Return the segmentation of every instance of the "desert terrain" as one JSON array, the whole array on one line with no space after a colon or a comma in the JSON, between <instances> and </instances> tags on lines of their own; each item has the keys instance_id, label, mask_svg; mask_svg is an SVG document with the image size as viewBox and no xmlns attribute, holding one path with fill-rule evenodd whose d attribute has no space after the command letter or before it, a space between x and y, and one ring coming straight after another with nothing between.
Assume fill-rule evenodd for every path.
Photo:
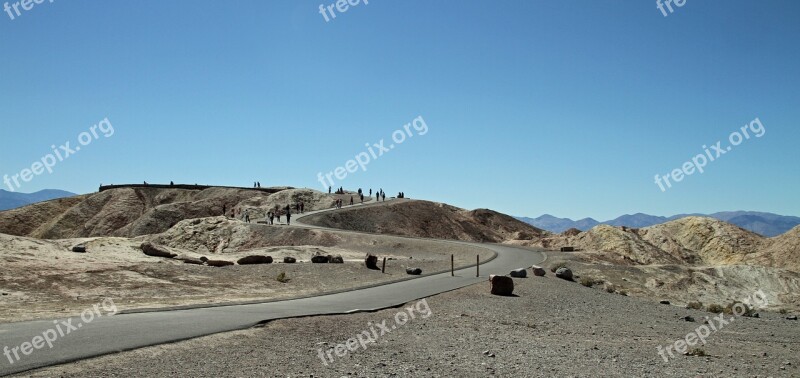
<instances>
[{"instance_id":1,"label":"desert terrain","mask_svg":"<svg viewBox=\"0 0 800 378\"><path fill-rule=\"evenodd\" d=\"M508 376L588 376L597 365L612 376L797 376L799 323L791 319L800 309L799 229L769 239L711 218L688 217L641 230L600 225L586 232L549 233L492 210L466 210L440 203L406 199L367 203L306 216L302 226L264 223L266 212L302 201L308 212L332 208L337 198L349 200L350 194L331 195L306 189L280 188L273 193L227 188L202 189L120 188L42 203L0 213L0 256L7 268L0 272L0 319L3 323L70 316L105 298L114 298L122 312L190 306L213 306L286 299L340 291L411 278L405 268L420 267L425 274L449 270L451 254L458 267L493 258L491 250L446 241L468 241L547 249L546 276L515 279L515 297L492 296L485 283L426 298L432 316L408 323L367 348L325 364L317 354L362 332L368 323L392 317L400 308L357 314L277 320L257 328L140 349L26 373L33 376L161 376L189 370L198 376ZM766 301L713 334L691 357L680 353L665 363L655 347L670 344L758 290ZM387 259L386 273L364 267L367 253ZM241 265L240 258L269 255L272 263ZM571 268L575 280L555 279L553 272L559 267ZM342 264L310 262L313 256L341 256ZM142 244L147 244L170 257L146 255ZM230 266L212 267L206 260L227 262ZM240 219L245 211L251 215L252 224ZM73 252L74 246L85 246L86 253ZM297 259L297 263L283 263L286 256ZM576 252L560 252L561 247L573 247Z\"/></svg>"}]
</instances>

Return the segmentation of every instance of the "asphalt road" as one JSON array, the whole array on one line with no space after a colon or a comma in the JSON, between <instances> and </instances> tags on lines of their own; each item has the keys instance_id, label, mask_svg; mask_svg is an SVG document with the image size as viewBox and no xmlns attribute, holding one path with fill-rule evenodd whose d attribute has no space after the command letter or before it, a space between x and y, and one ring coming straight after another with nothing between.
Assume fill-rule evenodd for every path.
<instances>
[{"instance_id":1,"label":"asphalt road","mask_svg":"<svg viewBox=\"0 0 800 378\"><path fill-rule=\"evenodd\" d=\"M0 357L0 376L143 347L173 342L219 333L249 328L264 321L302 316L340 314L362 311L376 311L485 281L490 274L506 274L513 269L541 263L545 258L544 254L526 249L498 245L450 241L439 242L476 245L495 251L498 257L480 266L481 277L476 277L475 267L455 271L455 278L448 273L425 276L410 280L334 294L256 304L250 304L136 313L121 313L111 316L96 317L90 322L86 322L78 315L69 319L47 320L0 324L0 348L4 348ZM292 221L296 223L303 217L314 213L299 216ZM108 314L100 307L100 314ZM301 224L298 227L316 227ZM52 340L48 343L43 335Z\"/></svg>"}]
</instances>

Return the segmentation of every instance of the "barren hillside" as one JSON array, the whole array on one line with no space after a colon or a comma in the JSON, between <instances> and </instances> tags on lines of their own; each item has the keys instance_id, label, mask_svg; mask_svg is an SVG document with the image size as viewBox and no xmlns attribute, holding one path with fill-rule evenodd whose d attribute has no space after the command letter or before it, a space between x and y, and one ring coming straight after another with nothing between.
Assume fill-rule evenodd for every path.
<instances>
[{"instance_id":1,"label":"barren hillside","mask_svg":"<svg viewBox=\"0 0 800 378\"><path fill-rule=\"evenodd\" d=\"M757 251L763 244L764 238L756 234L731 224L710 218L702 217L688 217L641 229L639 232L644 240L674 256L696 256L696 261L688 261L708 265L727 265L739 263L747 259L747 256Z\"/></svg>"},{"instance_id":2,"label":"barren hillside","mask_svg":"<svg viewBox=\"0 0 800 378\"><path fill-rule=\"evenodd\" d=\"M386 206L355 208L328 214L314 215L303 220L307 223L327 227L373 233L483 242L503 242L509 240L537 240L551 233L539 229L506 215L484 209L469 211L444 204L425 201L397 201Z\"/></svg>"},{"instance_id":3,"label":"barren hillside","mask_svg":"<svg viewBox=\"0 0 800 378\"><path fill-rule=\"evenodd\" d=\"M333 198L313 190L287 189L274 194L254 190L223 188L211 188L203 190L152 188L120 188L86 195L40 203L0 213L0 233L48 239L106 236L132 237L164 232L182 220L220 216L225 208L228 214L234 209L250 209L253 218L263 216L268 208L281 207L303 201L307 210L332 207Z\"/></svg>"}]
</instances>

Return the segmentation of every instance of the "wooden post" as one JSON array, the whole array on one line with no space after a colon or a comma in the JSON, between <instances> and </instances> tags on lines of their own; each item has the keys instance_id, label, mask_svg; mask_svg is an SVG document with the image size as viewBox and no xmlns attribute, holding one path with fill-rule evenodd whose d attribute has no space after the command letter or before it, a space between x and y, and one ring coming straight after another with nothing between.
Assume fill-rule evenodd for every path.
<instances>
[{"instance_id":1,"label":"wooden post","mask_svg":"<svg viewBox=\"0 0 800 378\"><path fill-rule=\"evenodd\" d=\"M386 257L383 258L382 267L382 273L385 273L386 261Z\"/></svg>"},{"instance_id":2,"label":"wooden post","mask_svg":"<svg viewBox=\"0 0 800 378\"><path fill-rule=\"evenodd\" d=\"M476 269L476 277L480 277L479 271L480 267L480 258L478 254L476 257L477 262Z\"/></svg>"},{"instance_id":3,"label":"wooden post","mask_svg":"<svg viewBox=\"0 0 800 378\"><path fill-rule=\"evenodd\" d=\"M454 276L454 256L455 255L451 254L451 277Z\"/></svg>"}]
</instances>

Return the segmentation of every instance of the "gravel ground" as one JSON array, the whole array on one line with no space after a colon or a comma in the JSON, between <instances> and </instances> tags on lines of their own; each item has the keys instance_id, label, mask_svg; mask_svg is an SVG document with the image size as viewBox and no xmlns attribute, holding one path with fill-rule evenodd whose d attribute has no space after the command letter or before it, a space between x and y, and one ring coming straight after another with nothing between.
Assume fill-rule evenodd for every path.
<instances>
[{"instance_id":1,"label":"gravel ground","mask_svg":"<svg viewBox=\"0 0 800 378\"><path fill-rule=\"evenodd\" d=\"M372 313L279 320L255 329L222 334L107 356L29 373L33 376L102 376L106 377L151 376L242 377L247 376L292 377L408 377L565 376L588 377L602 376L693 377L727 376L778 377L800 376L800 322L783 319L784 315L762 313L760 318L738 318L709 335L701 349L709 356L701 357L677 355L666 363L658 353L657 347L673 343L698 328L709 313L660 304L644 299L612 294L554 278L548 271L548 278L516 279L515 298L488 295L488 282L432 297L397 308ZM387 327L396 326L364 348L358 345L326 366L319 355L321 348L331 348L365 331L370 332L385 319ZM411 306L416 307L415 318L400 327L395 321L395 314ZM692 316L696 321L685 321L684 316Z\"/></svg>"}]
</instances>

